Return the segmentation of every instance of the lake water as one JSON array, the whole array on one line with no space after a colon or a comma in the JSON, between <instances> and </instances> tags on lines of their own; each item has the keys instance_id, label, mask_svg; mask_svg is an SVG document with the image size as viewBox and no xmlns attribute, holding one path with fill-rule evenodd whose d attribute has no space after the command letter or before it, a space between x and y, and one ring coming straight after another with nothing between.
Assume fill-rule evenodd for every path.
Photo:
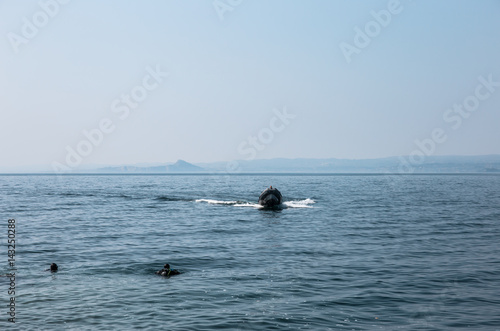
<instances>
[{"instance_id":1,"label":"lake water","mask_svg":"<svg viewBox=\"0 0 500 331\"><path fill-rule=\"evenodd\" d=\"M240 175L228 176L206 175L136 175L0 176L0 213L2 217L0 275L11 273L7 255L8 219L16 219L15 276L15 295L9 295L9 277L0 277L0 329L95 330L160 329L183 330L281 330L500 330L500 175L487 175ZM285 203L280 210L261 210L255 203L261 191L271 184L281 190ZM154 274L166 263L181 271L181 275L165 279ZM16 324L7 321L10 297L15 297ZM60 265L57 274L45 271L53 261Z\"/></svg>"}]
</instances>

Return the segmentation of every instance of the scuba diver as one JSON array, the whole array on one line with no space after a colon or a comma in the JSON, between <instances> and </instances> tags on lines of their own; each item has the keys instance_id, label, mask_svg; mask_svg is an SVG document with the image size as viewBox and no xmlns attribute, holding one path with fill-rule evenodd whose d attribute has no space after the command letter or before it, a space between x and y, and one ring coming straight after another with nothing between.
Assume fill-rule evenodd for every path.
<instances>
[{"instance_id":1,"label":"scuba diver","mask_svg":"<svg viewBox=\"0 0 500 331\"><path fill-rule=\"evenodd\" d=\"M46 271L57 272L58 270L58 265L56 263L52 263L50 266L50 268L45 270Z\"/></svg>"},{"instance_id":2,"label":"scuba diver","mask_svg":"<svg viewBox=\"0 0 500 331\"><path fill-rule=\"evenodd\" d=\"M169 277L175 275L179 275L180 273L178 270L174 269L170 269L170 265L168 263L166 264L165 264L163 269L160 270L155 272L155 274L166 277Z\"/></svg>"}]
</instances>

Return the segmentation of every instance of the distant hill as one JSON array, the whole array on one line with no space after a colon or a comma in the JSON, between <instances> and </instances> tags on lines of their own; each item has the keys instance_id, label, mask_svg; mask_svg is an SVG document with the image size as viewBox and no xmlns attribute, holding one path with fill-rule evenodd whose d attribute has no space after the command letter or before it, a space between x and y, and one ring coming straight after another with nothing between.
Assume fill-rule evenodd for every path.
<instances>
[{"instance_id":1,"label":"distant hill","mask_svg":"<svg viewBox=\"0 0 500 331\"><path fill-rule=\"evenodd\" d=\"M485 155L481 156L431 156L425 157L422 163L411 162L408 157L393 157L374 159L362 159L358 160L346 159L286 159L282 158L274 159L265 159L246 161L236 161L236 166L228 169L237 169L234 171L228 171L227 162L207 163L197 164L208 171L217 172L242 173L263 172L306 173L427 173L487 173L500 172L500 155Z\"/></svg>"},{"instance_id":2,"label":"distant hill","mask_svg":"<svg viewBox=\"0 0 500 331\"><path fill-rule=\"evenodd\" d=\"M302 158L294 159L277 158L273 159L241 160L232 162L232 167L228 167L229 162L220 162L193 164L180 160L173 164L158 166L131 166L100 168L96 172L131 173L219 173L226 174L249 173L392 173L396 174L401 173L500 173L500 155L485 155L481 156L426 156L421 163L412 162L409 157L393 157L374 159L362 159L358 160L348 159L306 159Z\"/></svg>"},{"instance_id":3,"label":"distant hill","mask_svg":"<svg viewBox=\"0 0 500 331\"><path fill-rule=\"evenodd\" d=\"M83 165L71 171L70 173L196 173L225 174L252 173L392 173L396 174L401 173L500 173L500 155L480 155L478 156L427 156L420 160L411 160L408 156L400 157L392 157L373 159L311 159L302 158L292 159L281 158L269 159L245 160L226 162L201 163L193 164L180 159L174 163L137 164L133 165L111 166ZM1 170L5 173L54 173L50 167L39 167L20 168Z\"/></svg>"},{"instance_id":4,"label":"distant hill","mask_svg":"<svg viewBox=\"0 0 500 331\"><path fill-rule=\"evenodd\" d=\"M110 167L98 168L92 172L107 173L194 173L203 172L206 170L196 165L187 162L183 160L179 160L173 164L169 164L161 166L124 166Z\"/></svg>"},{"instance_id":5,"label":"distant hill","mask_svg":"<svg viewBox=\"0 0 500 331\"><path fill-rule=\"evenodd\" d=\"M201 172L205 170L203 168L187 162L182 160L178 160L177 162L171 165L166 166L166 171L169 172Z\"/></svg>"}]
</instances>

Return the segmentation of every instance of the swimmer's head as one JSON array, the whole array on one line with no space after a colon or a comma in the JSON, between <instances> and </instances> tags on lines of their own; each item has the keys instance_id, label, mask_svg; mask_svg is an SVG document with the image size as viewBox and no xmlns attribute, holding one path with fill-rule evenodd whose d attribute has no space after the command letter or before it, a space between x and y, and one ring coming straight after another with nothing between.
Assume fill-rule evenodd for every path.
<instances>
[{"instance_id":1,"label":"swimmer's head","mask_svg":"<svg viewBox=\"0 0 500 331\"><path fill-rule=\"evenodd\" d=\"M169 264L165 264L164 267L164 269L170 269L170 265Z\"/></svg>"},{"instance_id":2,"label":"swimmer's head","mask_svg":"<svg viewBox=\"0 0 500 331\"><path fill-rule=\"evenodd\" d=\"M56 263L52 263L50 266L50 271L54 272L58 270L58 267Z\"/></svg>"}]
</instances>

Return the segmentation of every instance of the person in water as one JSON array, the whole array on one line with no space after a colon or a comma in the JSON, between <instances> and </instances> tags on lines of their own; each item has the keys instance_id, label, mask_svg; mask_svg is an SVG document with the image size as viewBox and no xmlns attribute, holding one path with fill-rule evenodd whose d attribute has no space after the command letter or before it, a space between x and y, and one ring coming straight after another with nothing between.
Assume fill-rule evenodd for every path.
<instances>
[{"instance_id":1,"label":"person in water","mask_svg":"<svg viewBox=\"0 0 500 331\"><path fill-rule=\"evenodd\" d=\"M58 270L58 265L55 263L53 263L51 264L49 269L46 269L46 271L57 272Z\"/></svg>"},{"instance_id":2,"label":"person in water","mask_svg":"<svg viewBox=\"0 0 500 331\"><path fill-rule=\"evenodd\" d=\"M170 277L171 276L180 274L180 272L178 270L174 269L170 269L170 265L169 264L165 264L163 269L160 270L155 272L158 275L166 277Z\"/></svg>"}]
</instances>

